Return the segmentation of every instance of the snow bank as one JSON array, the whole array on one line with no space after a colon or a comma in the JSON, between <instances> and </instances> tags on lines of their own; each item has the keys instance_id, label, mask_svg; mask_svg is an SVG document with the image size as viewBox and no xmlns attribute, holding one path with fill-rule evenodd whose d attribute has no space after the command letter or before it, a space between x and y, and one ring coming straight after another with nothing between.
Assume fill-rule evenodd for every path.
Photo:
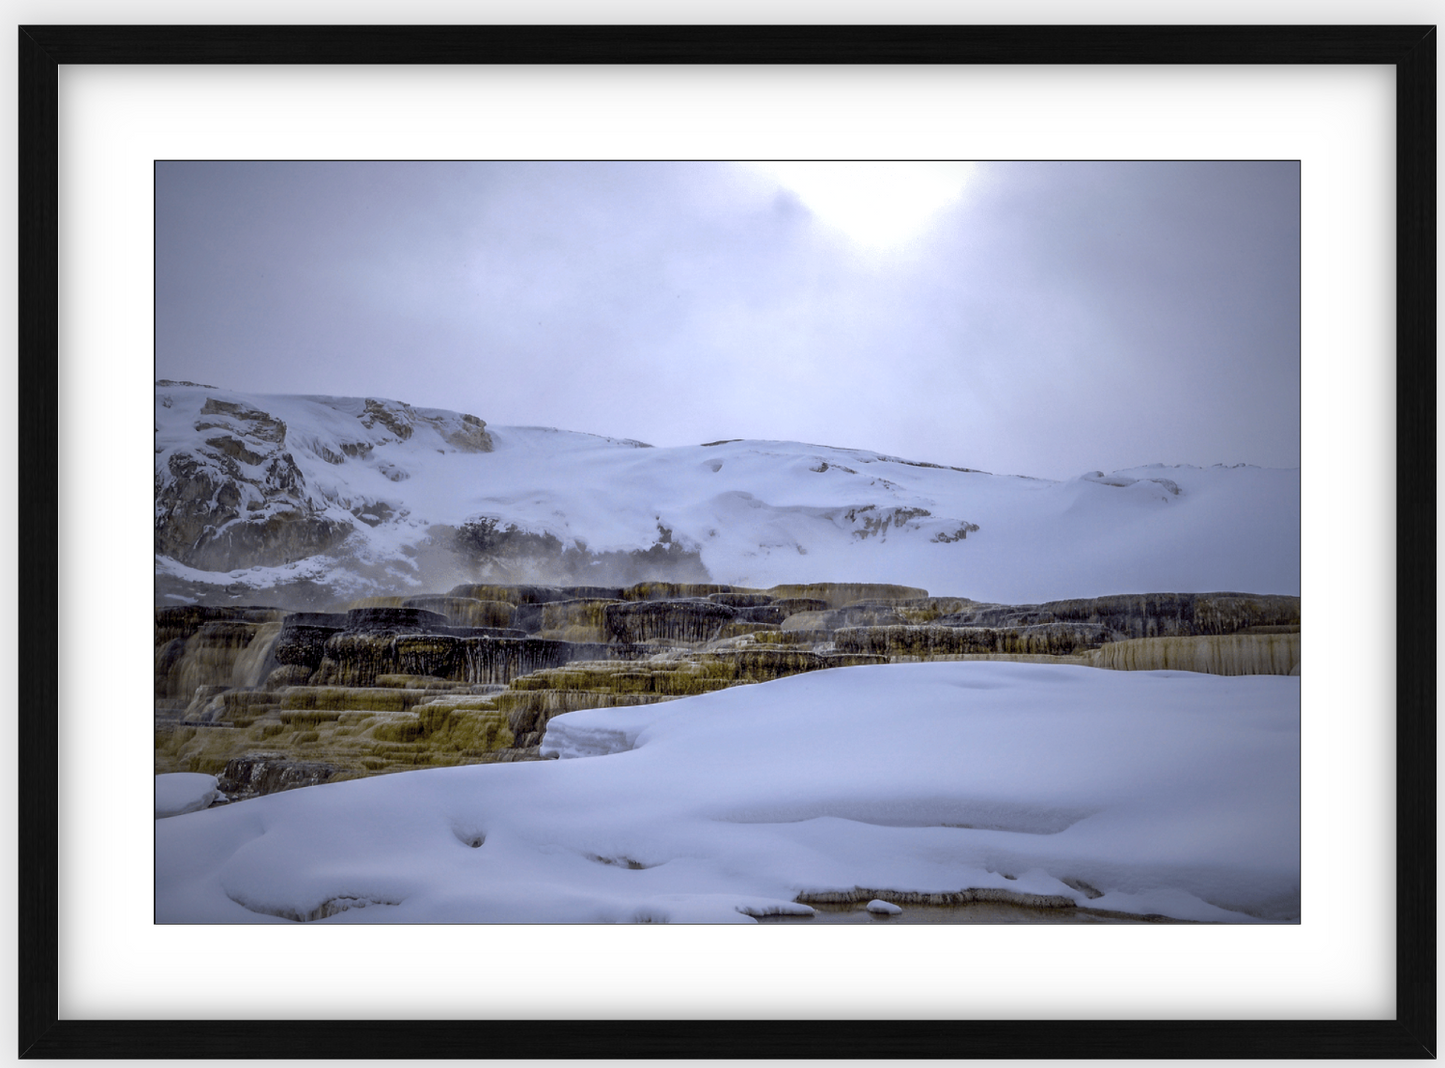
<instances>
[{"instance_id":1,"label":"snow bank","mask_svg":"<svg viewBox=\"0 0 1445 1068\"><path fill-rule=\"evenodd\" d=\"M859 888L931 894L975 888L1064 897L1090 907L1222 922L1297 921L1299 914L1299 679L1271 676L1228 678L1180 672L1104 672L1088 668L992 662L951 662L834 669L652 706L573 712L550 722L547 746L568 759L419 771L296 790L167 820L157 825L157 918L162 922L741 922L776 911L806 912L797 896Z\"/></svg>"},{"instance_id":2,"label":"snow bank","mask_svg":"<svg viewBox=\"0 0 1445 1068\"><path fill-rule=\"evenodd\" d=\"M221 796L217 786L217 776L197 773L170 773L155 776L155 818L160 819L205 809Z\"/></svg>"}]
</instances>

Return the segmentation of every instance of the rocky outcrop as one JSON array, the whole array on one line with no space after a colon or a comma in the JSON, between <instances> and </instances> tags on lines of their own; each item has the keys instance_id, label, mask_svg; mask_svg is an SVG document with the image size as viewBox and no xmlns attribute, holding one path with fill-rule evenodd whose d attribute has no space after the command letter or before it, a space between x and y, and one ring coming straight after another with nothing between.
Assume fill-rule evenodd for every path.
<instances>
[{"instance_id":1,"label":"rocky outcrop","mask_svg":"<svg viewBox=\"0 0 1445 1068\"><path fill-rule=\"evenodd\" d=\"M421 609L442 616L450 624L456 626L509 628L515 607L511 602L500 600L484 600L479 598L427 595L403 599L399 607Z\"/></svg>"},{"instance_id":2,"label":"rocky outcrop","mask_svg":"<svg viewBox=\"0 0 1445 1068\"><path fill-rule=\"evenodd\" d=\"M805 651L771 648L749 648L717 654L730 663L732 679L739 683L763 682L810 671L866 664L881 664L889 662L886 656L846 652L823 654Z\"/></svg>"},{"instance_id":3,"label":"rocky outcrop","mask_svg":"<svg viewBox=\"0 0 1445 1068\"><path fill-rule=\"evenodd\" d=\"M622 602L610 599L589 599L558 601L527 607L536 609L536 634L540 637L574 642L605 643L612 639L607 620L608 607Z\"/></svg>"},{"instance_id":4,"label":"rocky outcrop","mask_svg":"<svg viewBox=\"0 0 1445 1068\"><path fill-rule=\"evenodd\" d=\"M635 584L620 590L620 598L631 601L682 600L689 599L706 599L718 594L731 594L736 592L733 586L713 583L648 581Z\"/></svg>"},{"instance_id":5,"label":"rocky outcrop","mask_svg":"<svg viewBox=\"0 0 1445 1068\"><path fill-rule=\"evenodd\" d=\"M823 600L825 608L841 608L860 601L903 600L926 598L929 591L920 588L878 583L814 583L810 584L788 584L775 586L765 592L779 599L805 598Z\"/></svg>"},{"instance_id":6,"label":"rocky outcrop","mask_svg":"<svg viewBox=\"0 0 1445 1068\"><path fill-rule=\"evenodd\" d=\"M722 626L734 620L738 610L711 601L696 598L669 600L645 600L632 603L609 604L604 607L606 630L611 639L622 644L634 644L649 641L673 641L691 643L705 643L716 638Z\"/></svg>"},{"instance_id":7,"label":"rocky outcrop","mask_svg":"<svg viewBox=\"0 0 1445 1068\"><path fill-rule=\"evenodd\" d=\"M548 722L557 715L582 709L634 706L675 699L671 696L648 693L620 692L600 690L554 689L510 690L498 696L498 705L507 718L508 727L514 738L513 746L522 749L534 749L540 745Z\"/></svg>"},{"instance_id":8,"label":"rocky outcrop","mask_svg":"<svg viewBox=\"0 0 1445 1068\"><path fill-rule=\"evenodd\" d=\"M178 606L160 607L155 610L155 639L158 646L177 638L188 638L196 633L204 623L222 621L261 623L280 621L287 617L287 613L279 608L257 606L217 607L202 605L182 605Z\"/></svg>"},{"instance_id":9,"label":"rocky outcrop","mask_svg":"<svg viewBox=\"0 0 1445 1068\"><path fill-rule=\"evenodd\" d=\"M282 626L279 622L252 622L241 619L209 618L188 635L161 640L178 629L173 616L167 625L158 625L154 676L156 698L188 698L198 687L208 685L258 685L273 666L273 651ZM259 611L241 610L241 615L255 617Z\"/></svg>"},{"instance_id":10,"label":"rocky outcrop","mask_svg":"<svg viewBox=\"0 0 1445 1068\"><path fill-rule=\"evenodd\" d=\"M396 484L409 478L401 444L443 452L490 452L494 446L483 421L472 415L428 409L376 398L242 398L224 391L174 382L158 382L155 472L155 553L202 571L220 572L283 565L339 549L360 523L372 527L406 518L404 502L360 493L329 470L346 464L365 464ZM253 403L275 403L301 420L299 426Z\"/></svg>"},{"instance_id":11,"label":"rocky outcrop","mask_svg":"<svg viewBox=\"0 0 1445 1068\"><path fill-rule=\"evenodd\" d=\"M304 668L308 674L319 668L325 656L326 643L344 628L345 614L305 613L296 613L285 620L273 654L278 664Z\"/></svg>"},{"instance_id":12,"label":"rocky outcrop","mask_svg":"<svg viewBox=\"0 0 1445 1068\"><path fill-rule=\"evenodd\" d=\"M1052 622L1097 624L1106 628L1115 639L1233 633L1254 625L1300 625L1300 602L1298 597L1233 593L1155 593L1057 601L1034 605L982 605L937 619L937 624L952 626L1025 626Z\"/></svg>"},{"instance_id":13,"label":"rocky outcrop","mask_svg":"<svg viewBox=\"0 0 1445 1068\"><path fill-rule=\"evenodd\" d=\"M354 444L348 455L369 455L372 447L392 441L408 441L420 426L430 426L449 445L461 452L492 452L494 443L485 429L485 422L473 415L414 408L410 405L400 402L367 398L357 420L369 433L367 442Z\"/></svg>"},{"instance_id":14,"label":"rocky outcrop","mask_svg":"<svg viewBox=\"0 0 1445 1068\"><path fill-rule=\"evenodd\" d=\"M1090 661L1094 666L1117 670L1179 670L1231 676L1264 674L1295 675L1300 674L1300 635L1296 633L1236 633L1228 635L1211 635L1134 639L1104 645L1093 653Z\"/></svg>"},{"instance_id":15,"label":"rocky outcrop","mask_svg":"<svg viewBox=\"0 0 1445 1068\"><path fill-rule=\"evenodd\" d=\"M201 442L157 457L155 485L155 552L200 570L219 571L287 563L331 549L350 533L351 523L325 514L326 503L309 490L305 477L293 454L285 448L287 427L283 421L249 405L208 397L193 425Z\"/></svg>"},{"instance_id":16,"label":"rocky outcrop","mask_svg":"<svg viewBox=\"0 0 1445 1068\"><path fill-rule=\"evenodd\" d=\"M1109 630L1097 624L1048 623L1014 628L995 627L893 626L845 628L836 632L835 643L838 651L882 656L892 660L928 660L951 656L976 656L994 654L1019 655L1071 656L1097 647L1109 639Z\"/></svg>"},{"instance_id":17,"label":"rocky outcrop","mask_svg":"<svg viewBox=\"0 0 1445 1068\"><path fill-rule=\"evenodd\" d=\"M228 760L216 786L229 800L240 800L254 796L273 793L326 782L341 770L329 764L316 762L296 762L287 760L280 754L257 754Z\"/></svg>"},{"instance_id":18,"label":"rocky outcrop","mask_svg":"<svg viewBox=\"0 0 1445 1068\"><path fill-rule=\"evenodd\" d=\"M785 630L819 630L830 631L850 627L883 627L908 625L909 619L892 605L872 603L862 603L842 608L824 611L791 612L780 622Z\"/></svg>"}]
</instances>

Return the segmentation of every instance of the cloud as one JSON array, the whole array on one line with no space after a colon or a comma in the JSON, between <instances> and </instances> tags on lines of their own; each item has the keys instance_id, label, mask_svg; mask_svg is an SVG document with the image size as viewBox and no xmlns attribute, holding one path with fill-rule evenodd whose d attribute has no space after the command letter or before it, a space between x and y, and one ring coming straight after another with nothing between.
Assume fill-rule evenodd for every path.
<instances>
[{"instance_id":1,"label":"cloud","mask_svg":"<svg viewBox=\"0 0 1445 1068\"><path fill-rule=\"evenodd\" d=\"M1146 462L1298 464L1298 168L1292 164L993 164L976 166L955 196L934 203L925 228L891 251L852 239L810 198L752 167L704 163L262 164L162 163L157 170L157 374L255 391L378 395L473 412L496 424L546 424L676 445L730 437L783 438L868 447L930 461L1055 477Z\"/></svg>"}]
</instances>

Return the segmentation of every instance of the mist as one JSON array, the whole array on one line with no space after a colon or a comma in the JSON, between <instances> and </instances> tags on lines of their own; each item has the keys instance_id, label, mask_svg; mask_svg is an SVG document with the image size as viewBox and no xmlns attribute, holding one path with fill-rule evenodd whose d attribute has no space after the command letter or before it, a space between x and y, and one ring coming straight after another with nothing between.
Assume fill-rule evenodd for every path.
<instances>
[{"instance_id":1,"label":"mist","mask_svg":"<svg viewBox=\"0 0 1445 1068\"><path fill-rule=\"evenodd\" d=\"M548 425L671 446L741 437L869 448L915 460L1054 478L1150 463L1299 465L1299 169L1296 163L990 163L952 171L954 185L904 234L862 237L846 215L766 168L719 163L174 163L157 164L156 376L254 392L377 396L476 414L494 426ZM839 187L867 190L853 201L875 215L919 195L906 170L870 171L868 164L835 164Z\"/></svg>"}]
</instances>

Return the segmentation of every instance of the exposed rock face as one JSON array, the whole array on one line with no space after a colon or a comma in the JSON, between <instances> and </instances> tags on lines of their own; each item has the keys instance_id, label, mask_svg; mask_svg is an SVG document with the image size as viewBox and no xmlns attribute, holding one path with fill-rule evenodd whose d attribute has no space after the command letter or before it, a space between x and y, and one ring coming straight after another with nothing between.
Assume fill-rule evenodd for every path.
<instances>
[{"instance_id":1,"label":"exposed rock face","mask_svg":"<svg viewBox=\"0 0 1445 1068\"><path fill-rule=\"evenodd\" d=\"M730 661L734 680L741 682L763 682L809 671L865 664L880 664L888 662L886 656L848 653L822 654L797 650L765 648L735 650L723 655Z\"/></svg>"},{"instance_id":2,"label":"exposed rock face","mask_svg":"<svg viewBox=\"0 0 1445 1068\"><path fill-rule=\"evenodd\" d=\"M296 762L288 761L279 754L258 754L228 761L217 785L219 790L232 800L239 800L249 797L319 784L332 778L340 769L326 763Z\"/></svg>"},{"instance_id":3,"label":"exposed rock face","mask_svg":"<svg viewBox=\"0 0 1445 1068\"><path fill-rule=\"evenodd\" d=\"M706 599L735 608L748 608L774 605L776 600L771 594L747 592L715 592L707 595Z\"/></svg>"},{"instance_id":4,"label":"exposed rock face","mask_svg":"<svg viewBox=\"0 0 1445 1068\"><path fill-rule=\"evenodd\" d=\"M692 642L706 642L716 638L722 625L732 621L737 613L734 608L700 599L656 600L606 605L605 610L607 631L614 640L625 645L654 640Z\"/></svg>"},{"instance_id":5,"label":"exposed rock face","mask_svg":"<svg viewBox=\"0 0 1445 1068\"><path fill-rule=\"evenodd\" d=\"M607 624L607 607L623 602L609 599L576 599L533 606L539 611L536 633L541 637L575 642L604 643L612 639Z\"/></svg>"},{"instance_id":6,"label":"exposed rock face","mask_svg":"<svg viewBox=\"0 0 1445 1068\"><path fill-rule=\"evenodd\" d=\"M1135 639L1106 644L1093 653L1092 662L1095 666L1119 670L1181 670L1223 675L1242 675L1265 674L1296 675L1300 674L1300 635L1296 633L1263 634L1252 633Z\"/></svg>"},{"instance_id":7,"label":"exposed rock face","mask_svg":"<svg viewBox=\"0 0 1445 1068\"><path fill-rule=\"evenodd\" d=\"M377 444L410 439L418 426L430 426L450 445L462 452L492 452L493 442L481 419L467 414L460 415L460 424L448 417L452 414L423 409L416 409L405 403L367 398L358 420L363 428L372 432L367 442L357 443L345 451L352 456L367 456Z\"/></svg>"},{"instance_id":8,"label":"exposed rock face","mask_svg":"<svg viewBox=\"0 0 1445 1068\"><path fill-rule=\"evenodd\" d=\"M609 650L604 646L534 638L514 639L474 639L466 644L466 681L470 684L506 684L517 678L573 661L608 655Z\"/></svg>"},{"instance_id":9,"label":"exposed rock face","mask_svg":"<svg viewBox=\"0 0 1445 1068\"><path fill-rule=\"evenodd\" d=\"M825 608L840 608L859 601L902 600L928 598L928 591L920 588L876 583L815 583L811 584L791 584L774 586L766 592L779 599L809 598L823 600Z\"/></svg>"},{"instance_id":10,"label":"exposed rock face","mask_svg":"<svg viewBox=\"0 0 1445 1068\"><path fill-rule=\"evenodd\" d=\"M406 509L399 500L362 495L327 473L329 467L359 462L375 469L391 482L403 482L410 476L397 446L408 441L410 449L438 447L441 452L490 452L493 444L482 420L470 415L426 409L374 398L270 398L301 419L301 430L279 416L226 392L177 382L158 382L155 472L155 552L194 569L220 572L285 564L338 549L360 523L373 527L405 517Z\"/></svg>"},{"instance_id":11,"label":"exposed rock face","mask_svg":"<svg viewBox=\"0 0 1445 1068\"><path fill-rule=\"evenodd\" d=\"M692 599L706 599L718 594L736 593L733 587L716 583L650 581L637 583L621 590L620 595L622 599L633 601L646 601Z\"/></svg>"},{"instance_id":12,"label":"exposed rock face","mask_svg":"<svg viewBox=\"0 0 1445 1068\"><path fill-rule=\"evenodd\" d=\"M208 397L193 428L204 440L197 446L158 457L156 475L155 551L201 570L224 571L239 567L288 563L334 547L351 532L351 524L323 514L326 506L307 488L306 479L292 454L284 448L287 427L281 420L248 405Z\"/></svg>"},{"instance_id":13,"label":"exposed rock face","mask_svg":"<svg viewBox=\"0 0 1445 1068\"><path fill-rule=\"evenodd\" d=\"M473 627L509 627L514 605L508 601L433 595L428 595L403 599L400 607L421 609L443 616L451 625Z\"/></svg>"},{"instance_id":14,"label":"exposed rock face","mask_svg":"<svg viewBox=\"0 0 1445 1068\"><path fill-rule=\"evenodd\" d=\"M1026 606L985 605L937 619L937 624L952 626L1021 626L1058 622L1098 624L1108 629L1115 639L1233 633L1250 626L1273 625L1299 626L1300 602L1298 597L1227 593L1187 594L1159 593L1058 601Z\"/></svg>"},{"instance_id":15,"label":"exposed rock face","mask_svg":"<svg viewBox=\"0 0 1445 1068\"><path fill-rule=\"evenodd\" d=\"M878 655L893 659L932 659L944 656L994 654L1069 656L1098 646L1109 639L1109 630L1096 624L1049 623L1015 628L928 626L890 626L847 628L837 631L835 640L838 651Z\"/></svg>"},{"instance_id":16,"label":"exposed rock face","mask_svg":"<svg viewBox=\"0 0 1445 1068\"><path fill-rule=\"evenodd\" d=\"M828 601L819 598L801 597L778 597L773 602L773 606L785 612L785 617L804 612L822 612L828 610L830 606Z\"/></svg>"},{"instance_id":17,"label":"exposed rock face","mask_svg":"<svg viewBox=\"0 0 1445 1068\"><path fill-rule=\"evenodd\" d=\"M273 654L279 665L292 665L305 668L308 674L319 668L325 655L326 643L344 628L340 625L309 625L305 623L293 623L294 619L301 616L324 617L322 613L297 613L285 621ZM332 616L337 619L344 620L345 616Z\"/></svg>"},{"instance_id":18,"label":"exposed rock face","mask_svg":"<svg viewBox=\"0 0 1445 1068\"><path fill-rule=\"evenodd\" d=\"M871 603L862 603L823 612L792 613L786 626L790 629L812 629L835 630L847 627L882 627L906 625L909 621L898 609L891 605Z\"/></svg>"},{"instance_id":19,"label":"exposed rock face","mask_svg":"<svg viewBox=\"0 0 1445 1068\"><path fill-rule=\"evenodd\" d=\"M270 669L271 654L281 629L281 623L260 623L229 619L212 619L203 623L187 637L176 637L157 645L155 665L156 696L167 698L189 697L197 687L205 685L256 685ZM157 629L158 639L177 628L173 625Z\"/></svg>"},{"instance_id":20,"label":"exposed rock face","mask_svg":"<svg viewBox=\"0 0 1445 1068\"><path fill-rule=\"evenodd\" d=\"M231 621L253 623L279 622L287 617L287 613L278 608L253 606L217 607L201 605L185 605L155 609L156 641L158 645L176 638L187 638L196 633L204 623L215 621Z\"/></svg>"},{"instance_id":21,"label":"exposed rock face","mask_svg":"<svg viewBox=\"0 0 1445 1068\"><path fill-rule=\"evenodd\" d=\"M540 746L548 721L557 715L582 709L613 707L631 707L670 699L656 694L559 689L555 690L529 690L509 691L499 696L499 705L506 714L509 728L512 732L515 746L524 750Z\"/></svg>"}]
</instances>

